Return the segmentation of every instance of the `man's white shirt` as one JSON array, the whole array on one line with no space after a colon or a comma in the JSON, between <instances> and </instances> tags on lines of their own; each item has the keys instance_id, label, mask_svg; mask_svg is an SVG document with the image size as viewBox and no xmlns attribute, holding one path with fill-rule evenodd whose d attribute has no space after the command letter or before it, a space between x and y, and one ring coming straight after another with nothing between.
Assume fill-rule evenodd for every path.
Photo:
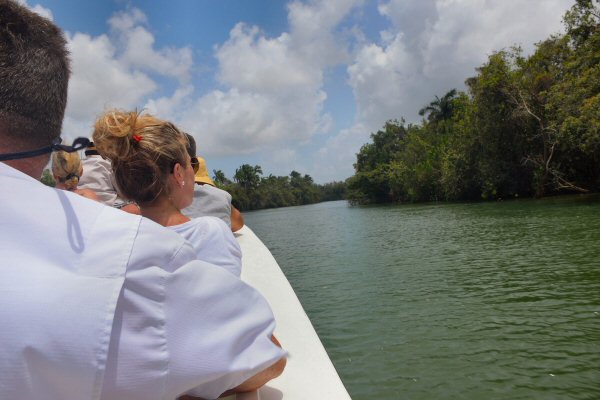
<instances>
[{"instance_id":1,"label":"man's white shirt","mask_svg":"<svg viewBox=\"0 0 600 400\"><path fill-rule=\"evenodd\" d=\"M4 325L0 332L0 398L79 399L173 399L182 394L189 394L210 399L238 385L286 354L270 341L275 324L269 305L259 293L222 268L197 260L194 250L182 237L142 217L131 215L71 193L51 188L0 162L0 268L2 272L0 283L0 319Z\"/></svg>"}]
</instances>

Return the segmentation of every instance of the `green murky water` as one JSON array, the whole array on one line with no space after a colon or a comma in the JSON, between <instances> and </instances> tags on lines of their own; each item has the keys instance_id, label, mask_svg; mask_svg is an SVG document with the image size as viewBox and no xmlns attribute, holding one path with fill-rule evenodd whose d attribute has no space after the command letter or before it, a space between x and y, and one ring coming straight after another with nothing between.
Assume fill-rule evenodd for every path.
<instances>
[{"instance_id":1,"label":"green murky water","mask_svg":"<svg viewBox=\"0 0 600 400\"><path fill-rule=\"evenodd\" d=\"M540 200L524 200L499 203L350 207L343 201L246 213L246 222L262 239L276 257L306 310L353 399L600 399L600 196L570 196Z\"/></svg>"}]
</instances>

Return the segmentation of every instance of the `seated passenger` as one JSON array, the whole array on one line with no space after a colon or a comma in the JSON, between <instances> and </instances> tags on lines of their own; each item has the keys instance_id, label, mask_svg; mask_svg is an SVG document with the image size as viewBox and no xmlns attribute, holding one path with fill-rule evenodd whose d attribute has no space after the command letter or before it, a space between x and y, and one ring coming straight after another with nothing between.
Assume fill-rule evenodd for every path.
<instances>
[{"instance_id":1,"label":"seated passenger","mask_svg":"<svg viewBox=\"0 0 600 400\"><path fill-rule=\"evenodd\" d=\"M67 100L67 89L70 72L66 38L55 24L14 0L0 0L0 185L3 189L0 195L0 238L2 278L0 282L0 399L97 400L151 400L174 399L183 395L214 399L225 393L255 390L281 373L285 364L284 353L273 341L274 318L266 300L255 290L219 267L195 259L195 252L182 237L145 218L121 212L70 192L50 188L38 181L52 151L57 148Z\"/></svg>"},{"instance_id":2,"label":"seated passenger","mask_svg":"<svg viewBox=\"0 0 600 400\"><path fill-rule=\"evenodd\" d=\"M100 156L92 142L90 146L84 151L85 157L82 161L84 173L80 180L79 187L93 190L98 196L101 202L109 206L114 207L133 214L140 214L139 207L133 202L121 199L115 186L110 161Z\"/></svg>"},{"instance_id":3,"label":"seated passenger","mask_svg":"<svg viewBox=\"0 0 600 400\"><path fill-rule=\"evenodd\" d=\"M99 201L98 197L94 191L87 189L78 187L83 171L81 160L77 152L73 152L69 153L64 151L54 151L52 158L52 170L53 176L56 182L55 188L74 192L84 197L94 200Z\"/></svg>"},{"instance_id":4,"label":"seated passenger","mask_svg":"<svg viewBox=\"0 0 600 400\"><path fill-rule=\"evenodd\" d=\"M241 272L241 250L229 227L221 220L215 217L201 217L190 219L180 211L192 203L194 191L194 168L186 148L188 144L187 137L172 124L147 114L114 110L104 114L96 121L93 139L100 154L111 160L117 185L125 197L136 202L140 208L141 215L171 229L180 234L190 242L196 250L198 258L224 268L239 278Z\"/></svg>"},{"instance_id":5,"label":"seated passenger","mask_svg":"<svg viewBox=\"0 0 600 400\"><path fill-rule=\"evenodd\" d=\"M231 204L232 200L232 196L226 191L215 186L207 171L205 160L201 157L196 155L196 145L194 137L186 133L189 142L188 153L196 165L195 172L195 179L196 187L194 191L194 199L192 204L186 211L187 214L191 214L195 216L216 216L226 222L233 232L240 230L244 225L244 219L242 213Z\"/></svg>"}]
</instances>

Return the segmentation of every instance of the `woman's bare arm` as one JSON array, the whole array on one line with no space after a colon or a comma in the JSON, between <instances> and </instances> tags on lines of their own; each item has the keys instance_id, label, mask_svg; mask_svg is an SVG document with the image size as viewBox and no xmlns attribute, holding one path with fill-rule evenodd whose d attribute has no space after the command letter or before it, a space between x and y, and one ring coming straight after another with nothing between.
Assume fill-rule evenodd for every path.
<instances>
[{"instance_id":1,"label":"woman's bare arm","mask_svg":"<svg viewBox=\"0 0 600 400\"><path fill-rule=\"evenodd\" d=\"M219 398L229 396L235 393L248 392L257 390L271 380L281 375L285 367L287 361L285 357L280 359L272 365L254 375L244 382L236 387L226 391ZM185 395L178 398L178 400L202 400L201 398ZM274 335L270 338L277 346L281 347L281 345Z\"/></svg>"},{"instance_id":2,"label":"woman's bare arm","mask_svg":"<svg viewBox=\"0 0 600 400\"><path fill-rule=\"evenodd\" d=\"M234 393L249 392L257 390L271 380L281 375L287 362L286 357L279 359L279 360L269 367L258 373L236 387L227 391L221 395L221 397L230 395ZM274 335L270 338L277 346L281 347L281 345Z\"/></svg>"},{"instance_id":3,"label":"woman's bare arm","mask_svg":"<svg viewBox=\"0 0 600 400\"><path fill-rule=\"evenodd\" d=\"M244 225L244 218L241 212L236 208L232 205L231 208L231 228L232 232L235 232L241 229Z\"/></svg>"}]
</instances>

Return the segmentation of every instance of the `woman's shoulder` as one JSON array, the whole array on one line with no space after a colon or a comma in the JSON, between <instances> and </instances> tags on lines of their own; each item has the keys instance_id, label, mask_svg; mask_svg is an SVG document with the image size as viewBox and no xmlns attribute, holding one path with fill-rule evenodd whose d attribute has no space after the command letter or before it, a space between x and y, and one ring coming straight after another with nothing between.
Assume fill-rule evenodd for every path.
<instances>
[{"instance_id":1,"label":"woman's shoulder","mask_svg":"<svg viewBox=\"0 0 600 400\"><path fill-rule=\"evenodd\" d=\"M172 229L176 231L181 232L193 230L201 230L202 232L206 232L211 231L211 232L223 230L223 227L228 228L226 224L220 219L216 217L210 216L203 216L192 218L186 222L178 225L168 226Z\"/></svg>"},{"instance_id":2,"label":"woman's shoulder","mask_svg":"<svg viewBox=\"0 0 600 400\"><path fill-rule=\"evenodd\" d=\"M193 218L189 221L192 222L197 226L201 226L207 229L219 230L229 229L226 223L219 218L214 216L202 216L200 217Z\"/></svg>"}]
</instances>

